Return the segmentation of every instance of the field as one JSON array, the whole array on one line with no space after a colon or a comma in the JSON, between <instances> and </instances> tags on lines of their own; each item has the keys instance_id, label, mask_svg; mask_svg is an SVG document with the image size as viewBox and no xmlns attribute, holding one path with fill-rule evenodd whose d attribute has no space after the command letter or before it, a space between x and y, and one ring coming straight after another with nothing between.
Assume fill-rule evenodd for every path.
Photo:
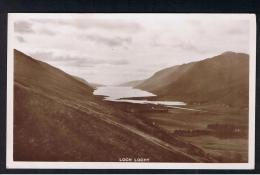
<instances>
[{"instance_id":1,"label":"field","mask_svg":"<svg viewBox=\"0 0 260 175\"><path fill-rule=\"evenodd\" d=\"M182 107L191 109L202 110L200 111L168 108L160 106L144 104L116 103L113 103L113 107L115 105L123 110L132 114L146 123L157 128L157 129L165 132L184 142L189 143L198 147L213 157L220 162L247 162L248 158L248 108L237 108L224 105L212 105L206 104L182 106Z\"/></svg>"}]
</instances>

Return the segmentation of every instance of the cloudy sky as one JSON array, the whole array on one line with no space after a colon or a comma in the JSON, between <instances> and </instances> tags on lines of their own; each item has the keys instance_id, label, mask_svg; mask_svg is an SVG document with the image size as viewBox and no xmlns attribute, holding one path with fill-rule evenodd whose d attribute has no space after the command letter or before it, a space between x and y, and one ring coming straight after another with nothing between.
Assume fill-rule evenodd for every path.
<instances>
[{"instance_id":1,"label":"cloudy sky","mask_svg":"<svg viewBox=\"0 0 260 175\"><path fill-rule=\"evenodd\" d=\"M160 14L13 14L10 19L14 27L13 42L12 46L17 49L37 59L48 63L61 69L66 72L83 78L90 82L108 85L147 78L157 71L167 67L199 60L214 56L222 53L226 51L231 51L249 53L249 21L245 18L241 18L228 15L208 15Z\"/></svg>"}]
</instances>

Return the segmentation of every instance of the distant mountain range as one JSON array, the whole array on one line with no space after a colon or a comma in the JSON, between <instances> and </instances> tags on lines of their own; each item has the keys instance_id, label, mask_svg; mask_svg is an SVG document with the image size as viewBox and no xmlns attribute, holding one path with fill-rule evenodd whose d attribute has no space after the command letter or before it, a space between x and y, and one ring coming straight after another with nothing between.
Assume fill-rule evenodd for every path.
<instances>
[{"instance_id":1,"label":"distant mountain range","mask_svg":"<svg viewBox=\"0 0 260 175\"><path fill-rule=\"evenodd\" d=\"M14 157L14 161L102 161L119 161L119 158L128 157L134 157L148 158L152 161L185 162L205 162L212 161L208 155L203 152L200 148L184 142L148 123L142 121L142 119L118 109L108 102L104 102L101 98L93 95L93 88L86 83L50 65L32 58L19 51L14 50ZM198 156L198 150L201 155Z\"/></svg>"},{"instance_id":2,"label":"distant mountain range","mask_svg":"<svg viewBox=\"0 0 260 175\"><path fill-rule=\"evenodd\" d=\"M249 55L242 53L226 52L217 56L200 61L175 66L164 69L157 72L151 77L142 81L134 81L124 84L128 85L151 92L157 95L157 99L164 100L178 100L190 103L221 103L231 105L237 105L248 106L249 90Z\"/></svg>"},{"instance_id":3,"label":"distant mountain range","mask_svg":"<svg viewBox=\"0 0 260 175\"><path fill-rule=\"evenodd\" d=\"M135 87L144 82L146 80L134 80L136 81L131 81L124 83L123 83L118 86L126 86Z\"/></svg>"}]
</instances>

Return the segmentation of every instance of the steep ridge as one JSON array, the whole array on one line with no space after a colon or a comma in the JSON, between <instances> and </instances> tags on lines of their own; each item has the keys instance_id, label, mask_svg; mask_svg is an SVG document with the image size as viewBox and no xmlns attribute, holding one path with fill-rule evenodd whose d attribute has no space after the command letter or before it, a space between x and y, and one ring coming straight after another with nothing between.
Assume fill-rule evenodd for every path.
<instances>
[{"instance_id":1,"label":"steep ridge","mask_svg":"<svg viewBox=\"0 0 260 175\"><path fill-rule=\"evenodd\" d=\"M204 162L215 161L202 150L193 145L184 142L166 134L152 126L148 125L136 117L118 110L107 104L100 99L92 95L93 89L91 87L60 70L40 61L34 59L14 49L14 161L119 161L119 158L127 157L138 158L136 157L148 158L152 161L191 162Z\"/></svg>"},{"instance_id":2,"label":"steep ridge","mask_svg":"<svg viewBox=\"0 0 260 175\"><path fill-rule=\"evenodd\" d=\"M171 100L181 100L190 103L194 103L198 102L203 103L222 103L230 105L239 105L246 106L248 105L249 73L249 57L247 54L230 52L226 52L220 55L200 61L171 67L160 71L154 74L153 76L137 86L136 87L156 94L158 99Z\"/></svg>"}]
</instances>

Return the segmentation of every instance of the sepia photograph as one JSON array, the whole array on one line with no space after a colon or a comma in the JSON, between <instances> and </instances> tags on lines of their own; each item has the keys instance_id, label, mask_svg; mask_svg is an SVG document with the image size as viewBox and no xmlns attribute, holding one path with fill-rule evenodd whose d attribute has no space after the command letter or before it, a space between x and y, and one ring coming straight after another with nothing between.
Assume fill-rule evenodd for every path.
<instances>
[{"instance_id":1,"label":"sepia photograph","mask_svg":"<svg viewBox=\"0 0 260 175\"><path fill-rule=\"evenodd\" d=\"M197 169L254 169L255 94L256 30L255 16L251 14L206 14L144 13L8 13L8 20L7 125L7 168L119 168Z\"/></svg>"}]
</instances>

